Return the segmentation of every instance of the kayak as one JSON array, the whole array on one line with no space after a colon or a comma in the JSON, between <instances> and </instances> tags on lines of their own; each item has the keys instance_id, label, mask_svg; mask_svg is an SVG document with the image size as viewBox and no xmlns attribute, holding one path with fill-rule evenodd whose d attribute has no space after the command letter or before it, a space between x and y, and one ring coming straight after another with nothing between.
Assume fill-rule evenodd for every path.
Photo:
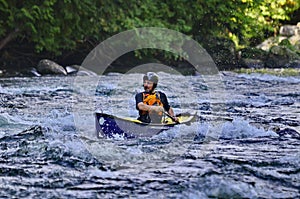
<instances>
[{"instance_id":1,"label":"kayak","mask_svg":"<svg viewBox=\"0 0 300 199\"><path fill-rule=\"evenodd\" d=\"M144 123L139 120L131 118L123 118L115 116L108 114L96 112L95 114L96 132L98 138L104 137L111 138L124 138L126 139L144 137L151 137L171 128L175 126L184 124L189 125L196 119L197 114L196 112L190 113L182 113L175 116L179 119L179 122L174 122L171 118L166 116L163 123Z\"/></svg>"}]
</instances>

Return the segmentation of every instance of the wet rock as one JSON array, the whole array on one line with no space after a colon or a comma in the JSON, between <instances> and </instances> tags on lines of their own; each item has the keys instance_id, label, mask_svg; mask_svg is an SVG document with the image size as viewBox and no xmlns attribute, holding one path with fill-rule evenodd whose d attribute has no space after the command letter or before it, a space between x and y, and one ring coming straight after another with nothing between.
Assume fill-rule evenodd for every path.
<instances>
[{"instance_id":1,"label":"wet rock","mask_svg":"<svg viewBox=\"0 0 300 199\"><path fill-rule=\"evenodd\" d=\"M37 68L37 72L43 75L52 74L52 75L56 74L61 75L67 75L67 73L65 69L63 67L52 61L47 59L42 59L38 64Z\"/></svg>"},{"instance_id":2,"label":"wet rock","mask_svg":"<svg viewBox=\"0 0 300 199\"><path fill-rule=\"evenodd\" d=\"M77 73L77 75L82 76L97 76L97 74L92 71L89 70L84 68L81 68Z\"/></svg>"},{"instance_id":3,"label":"wet rock","mask_svg":"<svg viewBox=\"0 0 300 199\"><path fill-rule=\"evenodd\" d=\"M77 75L84 76L96 76L98 75L94 72L83 67L80 67L80 68L77 73Z\"/></svg>"},{"instance_id":4,"label":"wet rock","mask_svg":"<svg viewBox=\"0 0 300 199\"><path fill-rule=\"evenodd\" d=\"M74 74L77 73L78 69L79 71L80 66L78 65L72 65L70 66L66 66L66 70L68 75L70 74Z\"/></svg>"},{"instance_id":5,"label":"wet rock","mask_svg":"<svg viewBox=\"0 0 300 199\"><path fill-rule=\"evenodd\" d=\"M69 75L87 76L96 76L98 75L94 72L79 65L73 65L71 66L67 66L66 69Z\"/></svg>"},{"instance_id":6,"label":"wet rock","mask_svg":"<svg viewBox=\"0 0 300 199\"><path fill-rule=\"evenodd\" d=\"M37 77L43 76L35 69L37 68L31 68L30 71L30 73Z\"/></svg>"}]
</instances>

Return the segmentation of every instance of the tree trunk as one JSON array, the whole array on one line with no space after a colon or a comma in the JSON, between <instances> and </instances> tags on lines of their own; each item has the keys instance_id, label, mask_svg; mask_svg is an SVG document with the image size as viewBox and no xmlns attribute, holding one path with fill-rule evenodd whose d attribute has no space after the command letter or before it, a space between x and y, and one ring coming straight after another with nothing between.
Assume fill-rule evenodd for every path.
<instances>
[{"instance_id":1,"label":"tree trunk","mask_svg":"<svg viewBox=\"0 0 300 199\"><path fill-rule=\"evenodd\" d=\"M13 39L15 35L19 30L17 27L13 32L9 33L5 38L0 41L0 50L1 50Z\"/></svg>"}]
</instances>

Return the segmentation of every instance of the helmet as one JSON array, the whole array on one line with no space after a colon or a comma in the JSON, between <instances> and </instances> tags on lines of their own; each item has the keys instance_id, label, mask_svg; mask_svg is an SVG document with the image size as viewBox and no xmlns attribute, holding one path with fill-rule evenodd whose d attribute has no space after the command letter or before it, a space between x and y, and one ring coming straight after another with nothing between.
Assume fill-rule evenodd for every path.
<instances>
[{"instance_id":1,"label":"helmet","mask_svg":"<svg viewBox=\"0 0 300 199\"><path fill-rule=\"evenodd\" d=\"M149 72L145 74L143 78L143 81L147 80L151 81L155 84L157 85L158 81L158 75L156 73L152 72Z\"/></svg>"}]
</instances>

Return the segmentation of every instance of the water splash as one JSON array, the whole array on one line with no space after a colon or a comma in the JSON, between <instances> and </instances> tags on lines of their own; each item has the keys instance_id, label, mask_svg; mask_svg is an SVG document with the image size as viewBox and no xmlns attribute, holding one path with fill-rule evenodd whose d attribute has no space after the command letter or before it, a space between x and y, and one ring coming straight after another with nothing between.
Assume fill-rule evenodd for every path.
<instances>
[{"instance_id":1,"label":"water splash","mask_svg":"<svg viewBox=\"0 0 300 199\"><path fill-rule=\"evenodd\" d=\"M235 119L231 122L226 122L223 126L223 128L222 133L220 137L224 139L237 139L248 138L267 137L278 137L278 134L270 130L266 130L262 128L258 128L252 125L247 121L242 119L236 118L238 119Z\"/></svg>"}]
</instances>

